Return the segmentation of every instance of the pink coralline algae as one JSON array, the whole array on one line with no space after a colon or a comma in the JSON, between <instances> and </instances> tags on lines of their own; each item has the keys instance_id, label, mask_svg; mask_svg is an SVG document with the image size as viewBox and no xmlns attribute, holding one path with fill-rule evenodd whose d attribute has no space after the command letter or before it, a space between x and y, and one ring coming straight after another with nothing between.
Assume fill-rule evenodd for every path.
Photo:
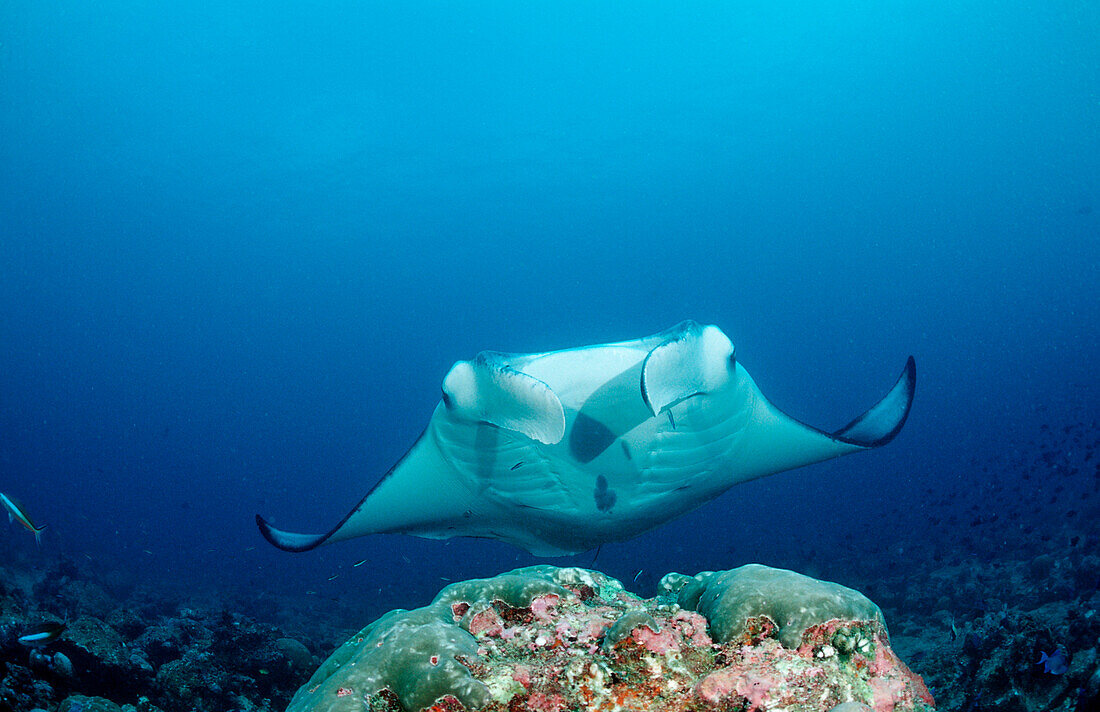
<instances>
[{"instance_id":1,"label":"pink coralline algae","mask_svg":"<svg viewBox=\"0 0 1100 712\"><path fill-rule=\"evenodd\" d=\"M566 703L563 697L557 694L549 695L537 692L528 696L526 702L526 708L532 712L562 712L566 707Z\"/></svg>"},{"instance_id":2,"label":"pink coralline algae","mask_svg":"<svg viewBox=\"0 0 1100 712\"><path fill-rule=\"evenodd\" d=\"M672 625L694 646L699 647L709 647L713 642L707 633L707 620L696 612L680 611L671 616Z\"/></svg>"},{"instance_id":3,"label":"pink coralline algae","mask_svg":"<svg viewBox=\"0 0 1100 712\"><path fill-rule=\"evenodd\" d=\"M525 689L531 685L531 671L526 665L516 665L513 671L512 678L514 681L519 682Z\"/></svg>"},{"instance_id":4,"label":"pink coralline algae","mask_svg":"<svg viewBox=\"0 0 1100 712\"><path fill-rule=\"evenodd\" d=\"M497 612L491 607L477 613L471 617L468 623L468 632L475 636L482 635L490 637L501 637L504 633L504 627L503 622Z\"/></svg>"},{"instance_id":5,"label":"pink coralline algae","mask_svg":"<svg viewBox=\"0 0 1100 712\"><path fill-rule=\"evenodd\" d=\"M759 709L769 701L768 692L780 686L779 681L754 673L729 667L710 674L698 684L696 691L707 702L716 704L727 698L740 699L747 703L749 712Z\"/></svg>"},{"instance_id":6,"label":"pink coralline algae","mask_svg":"<svg viewBox=\"0 0 1100 712\"><path fill-rule=\"evenodd\" d=\"M533 616L535 620L541 623L547 623L552 621L556 612L556 608L560 600L560 596L551 593L539 596L532 600L530 608Z\"/></svg>"},{"instance_id":7,"label":"pink coralline algae","mask_svg":"<svg viewBox=\"0 0 1100 712\"><path fill-rule=\"evenodd\" d=\"M655 632L645 625L634 628L631 633L634 642L649 652L656 653L661 655L680 652L680 641L683 634L671 627L667 627L660 632Z\"/></svg>"},{"instance_id":8,"label":"pink coralline algae","mask_svg":"<svg viewBox=\"0 0 1100 712\"><path fill-rule=\"evenodd\" d=\"M835 616L802 620L794 631L790 615L776 622L760 610L776 611L776 597L793 612L814 609L817 589L810 585L793 591L769 590L760 605L721 599L733 580L709 574L662 580L662 595L647 600L626 592L618 581L595 571L540 566L517 570L495 578L449 586L431 606L406 613L419 626L433 627L432 607L440 608L441 629L422 634L399 616L392 619L393 639L384 627L369 630L394 646L411 635L422 637L399 653L414 657L381 657L372 662L346 650L341 660L329 660L292 702L288 712L453 712L479 710L486 712L826 712L844 703L859 703L880 712L932 711L934 702L920 677L911 672L892 652L880 611L864 598L849 606L846 598L860 595L842 587L825 590ZM709 620L694 607L715 615L751 613L739 620ZM746 576L771 581L777 570L745 569ZM436 655L441 663L424 671L415 655ZM516 593L525 576L542 583ZM801 579L779 576L785 585L802 586ZM852 610L869 614L860 618L843 617ZM692 590L720 584L721 590ZM351 688L355 696L336 696ZM510 589L499 584L507 576Z\"/></svg>"}]
</instances>

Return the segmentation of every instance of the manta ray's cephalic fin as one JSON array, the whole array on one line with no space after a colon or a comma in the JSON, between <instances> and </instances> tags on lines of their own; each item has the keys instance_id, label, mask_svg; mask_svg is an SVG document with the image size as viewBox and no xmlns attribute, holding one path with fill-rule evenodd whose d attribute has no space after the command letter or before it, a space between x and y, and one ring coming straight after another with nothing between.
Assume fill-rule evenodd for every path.
<instances>
[{"instance_id":1,"label":"manta ray's cephalic fin","mask_svg":"<svg viewBox=\"0 0 1100 712\"><path fill-rule=\"evenodd\" d=\"M560 399L546 383L508 365L505 355L497 352L483 351L471 361L460 361L455 364L445 378L442 386L444 402L452 411L471 421L490 423L495 426L514 431L545 444L555 444L563 438L565 431L565 413Z\"/></svg>"},{"instance_id":2,"label":"manta ray's cephalic fin","mask_svg":"<svg viewBox=\"0 0 1100 712\"><path fill-rule=\"evenodd\" d=\"M654 416L693 396L710 392L726 382L730 376L730 365L734 357L734 347L729 338L717 327L701 325L688 319L665 333L671 336L649 352L642 365L641 394L646 405Z\"/></svg>"}]
</instances>

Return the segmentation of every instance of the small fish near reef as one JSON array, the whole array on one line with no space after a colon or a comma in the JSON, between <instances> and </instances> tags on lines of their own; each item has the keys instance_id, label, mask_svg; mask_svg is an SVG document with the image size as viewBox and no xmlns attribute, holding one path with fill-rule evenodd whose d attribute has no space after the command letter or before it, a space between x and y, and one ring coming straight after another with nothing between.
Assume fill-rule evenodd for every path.
<instances>
[{"instance_id":1,"label":"small fish near reef","mask_svg":"<svg viewBox=\"0 0 1100 712\"><path fill-rule=\"evenodd\" d=\"M1069 664L1065 651L1059 648L1050 654L1044 651L1041 654L1041 659L1035 664L1044 666L1044 672L1055 675L1059 675L1063 674L1068 670Z\"/></svg>"},{"instance_id":2,"label":"small fish near reef","mask_svg":"<svg viewBox=\"0 0 1100 712\"><path fill-rule=\"evenodd\" d=\"M664 332L636 340L531 354L481 353L472 360L456 362L442 383L442 397L419 440L334 528L320 535L279 530L257 515L256 521L265 539L280 549L301 553L327 543L375 533L402 533L437 539L464 536L499 539L541 556L574 554L632 538L708 502L735 484L887 444L900 432L910 411L917 377L912 356L894 385L878 403L840 430L826 431L798 422L770 403L735 356L733 343L719 328L686 321Z\"/></svg>"},{"instance_id":3,"label":"small fish near reef","mask_svg":"<svg viewBox=\"0 0 1100 712\"><path fill-rule=\"evenodd\" d=\"M43 648L53 643L62 635L66 628L65 623L52 622L48 622L37 625L31 628L17 639L20 644L28 647L37 648Z\"/></svg>"},{"instance_id":4,"label":"small fish near reef","mask_svg":"<svg viewBox=\"0 0 1100 712\"><path fill-rule=\"evenodd\" d=\"M4 493L0 493L0 502L8 512L9 524L16 519L25 528L33 533L38 544L41 545L41 532L46 528L45 525L41 526L36 526L27 514L23 506L10 496Z\"/></svg>"}]
</instances>

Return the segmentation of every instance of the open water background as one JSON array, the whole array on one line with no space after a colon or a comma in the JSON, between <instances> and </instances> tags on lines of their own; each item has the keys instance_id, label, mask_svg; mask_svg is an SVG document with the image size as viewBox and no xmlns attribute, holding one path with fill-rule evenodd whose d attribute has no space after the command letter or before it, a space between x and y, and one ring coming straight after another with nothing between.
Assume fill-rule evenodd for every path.
<instances>
[{"instance_id":1,"label":"open water background","mask_svg":"<svg viewBox=\"0 0 1100 712\"><path fill-rule=\"evenodd\" d=\"M769 2L507 2L0 3L0 490L17 496L46 531L41 549L17 526L0 532L0 550L27 562L81 556L119 577L198 590L281 594L378 610L422 604L447 580L494 574L535 559L496 542L374 536L296 556L275 551L255 531L254 513L292 530L323 530L339 519L412 443L429 417L450 364L484 349L530 352L640 337L689 318L722 326L766 395L793 416L824 428L838 428L879 398L912 353L919 370L916 404L905 430L889 447L737 487L704 508L636 540L556 563L591 565L647 588L666 570L693 572L760 561L843 581L917 563L909 557L1022 551L1045 535L1055 540L1099 479L1086 451L1097 430L1100 229L1100 5L1084 2ZM1044 451L1080 466L1068 474L1035 464ZM1075 523L1088 544L1097 527L1082 515Z\"/></svg>"}]
</instances>

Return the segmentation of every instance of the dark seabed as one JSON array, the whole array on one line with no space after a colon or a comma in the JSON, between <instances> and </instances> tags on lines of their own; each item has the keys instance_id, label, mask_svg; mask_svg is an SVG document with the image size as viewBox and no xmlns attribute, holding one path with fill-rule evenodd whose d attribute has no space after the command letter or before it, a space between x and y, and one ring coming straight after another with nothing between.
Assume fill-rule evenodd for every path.
<instances>
[{"instance_id":1,"label":"dark seabed","mask_svg":"<svg viewBox=\"0 0 1100 712\"><path fill-rule=\"evenodd\" d=\"M855 587L883 608L896 652L929 684L940 710L1100 710L1100 286L1100 5L1085 0L795 3L424 2L0 3L0 491L17 499L41 531L41 544L17 521L0 534L0 710L117 711L100 697L144 711L281 710L331 650L384 611L426 605L446 583L539 563L600 569L649 597L663 573L726 570L754 561ZM739 485L697 510L635 539L569 558L539 559L502 542L375 535L296 555L275 550L257 533L254 514L293 531L323 531L341 518L413 443L429 418L450 365L484 350L535 352L637 338L690 318L722 327L766 396L795 418L833 431L880 398L911 353L919 370L916 399L905 430L887 447ZM16 638L46 620L68 624L56 643L31 649Z\"/></svg>"}]
</instances>

